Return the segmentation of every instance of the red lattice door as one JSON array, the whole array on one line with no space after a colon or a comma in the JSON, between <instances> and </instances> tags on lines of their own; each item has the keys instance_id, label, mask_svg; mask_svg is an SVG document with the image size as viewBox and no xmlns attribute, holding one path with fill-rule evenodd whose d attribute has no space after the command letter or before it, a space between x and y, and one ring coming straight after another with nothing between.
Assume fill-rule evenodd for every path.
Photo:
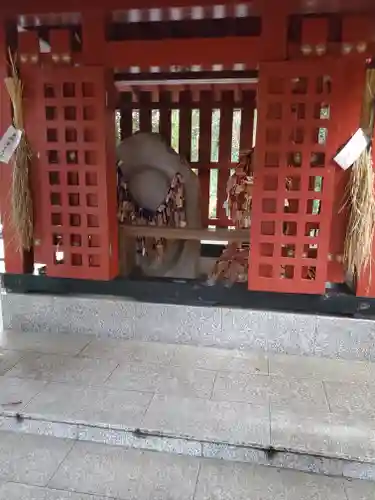
<instances>
[{"instance_id":1,"label":"red lattice door","mask_svg":"<svg viewBox=\"0 0 375 500\"><path fill-rule=\"evenodd\" d=\"M47 264L47 274L51 276L103 280L111 279L117 275L118 257L116 206L116 184L114 111L107 108L108 92L112 86L103 68L95 67L24 67L22 72L26 93L26 129L34 155L32 174L35 210L35 254L38 261Z\"/></svg>"},{"instance_id":2,"label":"red lattice door","mask_svg":"<svg viewBox=\"0 0 375 500\"><path fill-rule=\"evenodd\" d=\"M324 294L327 277L327 268L333 209L334 191L334 169L340 168L333 163L332 159L340 143L338 123L336 119L341 93L340 86L346 85L341 76L342 71L338 62L313 60L261 64L258 99L258 126L257 131L249 271L249 289L277 292Z\"/></svg>"}]
</instances>

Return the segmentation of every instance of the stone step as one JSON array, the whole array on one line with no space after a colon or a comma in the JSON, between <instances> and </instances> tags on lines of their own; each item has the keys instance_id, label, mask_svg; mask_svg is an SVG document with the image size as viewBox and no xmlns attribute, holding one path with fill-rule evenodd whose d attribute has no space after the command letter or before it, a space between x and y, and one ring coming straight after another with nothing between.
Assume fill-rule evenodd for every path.
<instances>
[{"instance_id":1,"label":"stone step","mask_svg":"<svg viewBox=\"0 0 375 500\"><path fill-rule=\"evenodd\" d=\"M45 436L20 435L13 433L0 431L0 500L229 500L374 500L374 484L366 481L350 480L260 466L183 456L122 448L94 443L76 442Z\"/></svg>"},{"instance_id":2,"label":"stone step","mask_svg":"<svg viewBox=\"0 0 375 500\"><path fill-rule=\"evenodd\" d=\"M277 311L252 310L210 306L200 307L193 306L149 303L108 296L60 296L31 294L3 293L1 297L2 301L4 328L17 331L61 333L74 334L93 334L98 336L165 343L176 343L234 349L262 350L266 352L360 360L375 360L375 321L342 317L320 316L313 314L296 314Z\"/></svg>"},{"instance_id":3,"label":"stone step","mask_svg":"<svg viewBox=\"0 0 375 500\"><path fill-rule=\"evenodd\" d=\"M0 362L0 430L13 433L46 435L78 441L91 441L104 444L246 463L253 463L337 476L375 480L375 446L373 417L375 405L375 390L371 383L374 379L375 365L367 362L350 361L269 354L256 352L95 338L91 336L11 333L3 335Z\"/></svg>"}]
</instances>

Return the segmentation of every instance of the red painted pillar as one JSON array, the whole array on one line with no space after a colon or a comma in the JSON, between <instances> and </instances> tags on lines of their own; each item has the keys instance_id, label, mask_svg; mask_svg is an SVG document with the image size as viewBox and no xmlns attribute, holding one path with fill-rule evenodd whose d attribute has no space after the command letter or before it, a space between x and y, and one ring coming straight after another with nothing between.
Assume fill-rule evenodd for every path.
<instances>
[{"instance_id":1,"label":"red painted pillar","mask_svg":"<svg viewBox=\"0 0 375 500\"><path fill-rule=\"evenodd\" d=\"M270 61L281 61L287 59L287 41L288 19L289 10L288 9L288 2L280 2L276 9L272 0L263 0L261 6L262 24L261 47L261 51L259 60L263 62Z\"/></svg>"},{"instance_id":2,"label":"red painted pillar","mask_svg":"<svg viewBox=\"0 0 375 500\"><path fill-rule=\"evenodd\" d=\"M356 131L359 125L363 95L363 91L365 84L365 66L364 61L359 58L347 60L343 58L342 63L342 81L345 81L345 86L341 86L334 94L334 102L336 134L338 139L337 146L338 147L345 143ZM328 270L328 277L327 281L334 283L343 283L345 280L345 267L342 260L344 252L344 245L349 215L349 208L346 204L347 196L347 188L350 177L350 169L345 171L334 164L333 173L334 178L333 223L331 228Z\"/></svg>"},{"instance_id":3,"label":"red painted pillar","mask_svg":"<svg viewBox=\"0 0 375 500\"><path fill-rule=\"evenodd\" d=\"M6 272L18 274L30 271L32 264L23 251L18 248L17 236L12 223L11 208L11 200L12 168L10 164L0 163L0 214L3 227L3 237L5 253L5 264ZM0 135L1 137L12 122L11 106L9 97L4 84L4 79L7 75L7 56L6 35L6 27L5 20L0 17Z\"/></svg>"}]
</instances>

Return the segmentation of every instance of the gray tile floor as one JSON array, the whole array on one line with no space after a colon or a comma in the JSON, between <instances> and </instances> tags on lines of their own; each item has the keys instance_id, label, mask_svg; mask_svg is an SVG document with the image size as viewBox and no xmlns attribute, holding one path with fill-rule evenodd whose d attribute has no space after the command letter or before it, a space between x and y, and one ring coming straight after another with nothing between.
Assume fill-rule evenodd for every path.
<instances>
[{"instance_id":1,"label":"gray tile floor","mask_svg":"<svg viewBox=\"0 0 375 500\"><path fill-rule=\"evenodd\" d=\"M375 484L362 481L352 481L266 467L218 461L113 447L105 445L67 441L55 438L38 436L22 436L17 434L2 432L0 444L0 500L102 500L106 499L129 500L375 500Z\"/></svg>"},{"instance_id":2,"label":"gray tile floor","mask_svg":"<svg viewBox=\"0 0 375 500\"><path fill-rule=\"evenodd\" d=\"M295 451L362 460L375 461L375 426L373 422L375 403L375 363L280 355L199 347L108 339L97 339L91 336L36 334L11 332L0 337L0 412L20 411L29 416L55 422L80 423L91 425L108 425L121 429L141 428L174 436L235 445L257 445L291 449Z\"/></svg>"}]
</instances>

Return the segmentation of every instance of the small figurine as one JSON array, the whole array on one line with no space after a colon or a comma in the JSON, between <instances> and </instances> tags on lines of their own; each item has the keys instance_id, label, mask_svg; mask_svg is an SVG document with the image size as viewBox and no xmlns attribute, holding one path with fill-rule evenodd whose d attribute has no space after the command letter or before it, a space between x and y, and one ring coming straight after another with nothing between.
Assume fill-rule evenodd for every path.
<instances>
[{"instance_id":1,"label":"small figurine","mask_svg":"<svg viewBox=\"0 0 375 500\"><path fill-rule=\"evenodd\" d=\"M253 171L253 148L240 156L240 160L233 174L229 179L227 185L227 199L225 203L228 215L231 219L237 229L245 229L250 228L251 220L252 193L253 183L252 173ZM216 263L207 281L208 286L212 286L220 279L225 279L227 286L231 286L236 282L243 282L247 280L248 270L249 246L240 242L235 242L228 245Z\"/></svg>"}]
</instances>

